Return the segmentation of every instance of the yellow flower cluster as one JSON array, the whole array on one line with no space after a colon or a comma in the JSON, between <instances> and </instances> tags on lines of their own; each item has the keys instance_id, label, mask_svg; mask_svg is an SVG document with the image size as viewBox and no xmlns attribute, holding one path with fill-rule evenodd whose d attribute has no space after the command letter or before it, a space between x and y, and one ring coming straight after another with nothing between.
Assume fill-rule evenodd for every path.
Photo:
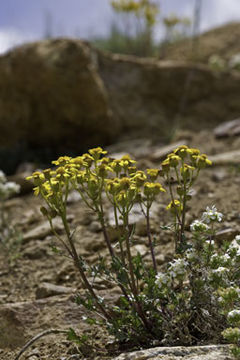
<instances>
[{"instance_id":1,"label":"yellow flower cluster","mask_svg":"<svg viewBox=\"0 0 240 360\"><path fill-rule=\"evenodd\" d=\"M211 165L212 163L207 157L205 154L200 154L199 150L194 148L190 148L186 145L182 145L176 149L166 157L168 158L162 162L162 170L164 174L168 173L170 170L170 168L177 168L180 164L181 168L181 174L189 174L190 171L199 170L204 168L208 165ZM187 159L190 163L191 164L186 164L185 162Z\"/></svg>"},{"instance_id":2,"label":"yellow flower cluster","mask_svg":"<svg viewBox=\"0 0 240 360\"><path fill-rule=\"evenodd\" d=\"M148 0L112 0L111 2L112 8L117 12L133 13L138 17L143 16L148 26L153 26L156 22L156 18L159 12L159 9L157 5L154 1Z\"/></svg>"},{"instance_id":3,"label":"yellow flower cluster","mask_svg":"<svg viewBox=\"0 0 240 360\"><path fill-rule=\"evenodd\" d=\"M97 202L101 197L102 192L105 191L109 199L120 207L127 207L135 201L141 196L152 201L160 193L165 191L160 183L156 182L159 175L159 169L149 169L145 172L139 170L134 166L136 161L132 160L128 154L119 159L112 159L104 156L108 153L99 147L88 150L90 152L74 158L66 156L60 158L52 163L57 167L53 170L48 168L42 172L34 172L27 180L33 181L35 186L34 191L35 195L41 195L52 209L57 210L62 209L66 204L68 192L72 188L77 190L85 200L87 198Z\"/></svg>"}]
</instances>

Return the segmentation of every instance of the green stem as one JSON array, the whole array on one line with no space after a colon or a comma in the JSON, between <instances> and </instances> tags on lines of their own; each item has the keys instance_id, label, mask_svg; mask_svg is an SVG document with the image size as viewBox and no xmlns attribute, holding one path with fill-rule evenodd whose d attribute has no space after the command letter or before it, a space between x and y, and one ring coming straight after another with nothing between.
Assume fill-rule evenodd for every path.
<instances>
[{"instance_id":1,"label":"green stem","mask_svg":"<svg viewBox=\"0 0 240 360\"><path fill-rule=\"evenodd\" d=\"M150 222L150 206L148 204L147 209L146 215L147 229L147 233L151 254L153 265L153 267L156 274L157 272L157 267L155 255L154 250L154 248L151 235Z\"/></svg>"},{"instance_id":2,"label":"green stem","mask_svg":"<svg viewBox=\"0 0 240 360\"><path fill-rule=\"evenodd\" d=\"M111 316L107 312L104 307L100 304L97 296L91 285L88 280L82 267L79 260L79 256L78 255L74 244L72 238L66 217L66 213L64 212L61 216L64 227L67 237L71 250L70 254L74 262L75 267L77 268L84 283L87 289L92 296L95 300L96 305L101 313L105 316L106 319L111 320Z\"/></svg>"},{"instance_id":3,"label":"green stem","mask_svg":"<svg viewBox=\"0 0 240 360\"><path fill-rule=\"evenodd\" d=\"M118 221L117 210L115 203L113 204L114 214L115 221L117 232L118 230L118 242L120 247L121 257L122 262L124 266L126 266L124 252L122 244L121 237L120 229Z\"/></svg>"}]
</instances>

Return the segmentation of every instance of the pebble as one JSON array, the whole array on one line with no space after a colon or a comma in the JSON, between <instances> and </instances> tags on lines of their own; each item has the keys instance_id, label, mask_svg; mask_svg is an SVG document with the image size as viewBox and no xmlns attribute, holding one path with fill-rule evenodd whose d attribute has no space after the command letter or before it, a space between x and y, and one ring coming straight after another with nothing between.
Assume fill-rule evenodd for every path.
<instances>
[{"instance_id":1,"label":"pebble","mask_svg":"<svg viewBox=\"0 0 240 360\"><path fill-rule=\"evenodd\" d=\"M157 161L164 160L166 156L178 147L182 145L187 145L187 141L186 140L182 140L181 142L172 143L172 144L165 146L161 147L153 152L150 156L150 159L153 161Z\"/></svg>"},{"instance_id":2,"label":"pebble","mask_svg":"<svg viewBox=\"0 0 240 360\"><path fill-rule=\"evenodd\" d=\"M234 120L225 122L221 124L214 129L214 134L216 138L229 137L233 136L240 135L240 118Z\"/></svg>"},{"instance_id":3,"label":"pebble","mask_svg":"<svg viewBox=\"0 0 240 360\"><path fill-rule=\"evenodd\" d=\"M209 156L209 158L212 162L213 166L222 165L239 165L240 161L240 150L234 150L236 151L232 151L219 154L211 156Z\"/></svg>"},{"instance_id":4,"label":"pebble","mask_svg":"<svg viewBox=\"0 0 240 360\"><path fill-rule=\"evenodd\" d=\"M41 299L57 295L66 294L71 294L76 291L75 290L74 288L70 288L62 286L55 285L50 283L44 282L39 285L36 291L36 299Z\"/></svg>"}]
</instances>

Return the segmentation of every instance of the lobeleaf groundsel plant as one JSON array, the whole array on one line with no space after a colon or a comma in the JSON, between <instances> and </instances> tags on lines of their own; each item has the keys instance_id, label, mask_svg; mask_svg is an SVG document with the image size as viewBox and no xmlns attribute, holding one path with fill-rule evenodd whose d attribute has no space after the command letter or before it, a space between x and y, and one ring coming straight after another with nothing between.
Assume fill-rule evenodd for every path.
<instances>
[{"instance_id":1,"label":"lobeleaf groundsel plant","mask_svg":"<svg viewBox=\"0 0 240 360\"><path fill-rule=\"evenodd\" d=\"M240 302L240 290L238 286L240 278L240 240L237 236L233 243L225 243L219 246L215 242L216 225L222 222L223 216L214 206L208 207L203 213L201 219L195 220L190 226L191 235L186 236L186 218L187 204L191 199L191 190L201 170L212 163L205 154L201 154L199 150L182 145L173 151L161 164L161 169L138 170L136 162L127 155L118 160L107 157L107 152L98 147L90 150L81 156L75 158L64 156L53 162L55 168L33 173L28 179L34 182L34 193L41 196L46 203L41 208L42 214L46 216L62 250L71 258L86 290L85 297L79 296L75 299L89 311L95 313L95 318L88 318L89 322L104 324L110 334L116 338L120 344L127 343L133 347L149 346L157 343L161 345L188 345L224 341L223 336L235 344L233 352L237 353L240 339L240 315L238 309ZM79 193L83 202L97 215L108 252L108 256L100 257L96 265L89 265L77 248L74 232L67 220L68 207L67 202L69 194L73 189ZM156 244L152 237L150 224L152 204L166 192L165 186L168 190L170 202L166 207L172 216L173 239L175 246L175 253L172 260L160 272L156 260ZM133 255L132 248L135 228L129 225L129 217L136 202L140 206L146 220L146 229L151 265L147 265L140 254ZM120 294L117 304L111 305L103 298L99 296L90 277L94 279L98 277L113 283L119 288ZM117 234L117 241L113 243L110 236L106 213L106 201L112 206ZM59 235L54 228L52 219L56 216L60 217L65 231L65 236ZM225 330L229 323L236 327ZM158 181L162 177L165 187Z\"/></svg>"}]
</instances>

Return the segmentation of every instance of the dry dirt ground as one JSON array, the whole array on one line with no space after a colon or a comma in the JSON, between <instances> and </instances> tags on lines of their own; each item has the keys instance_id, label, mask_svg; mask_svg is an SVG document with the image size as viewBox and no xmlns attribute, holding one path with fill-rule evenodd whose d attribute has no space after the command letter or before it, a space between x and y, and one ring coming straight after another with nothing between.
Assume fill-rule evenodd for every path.
<instances>
[{"instance_id":1,"label":"dry dirt ground","mask_svg":"<svg viewBox=\"0 0 240 360\"><path fill-rule=\"evenodd\" d=\"M115 354L106 353L105 346L111 340L103 329L91 328L84 322L83 317L86 311L74 303L74 293L83 291L79 277L75 272L70 260L66 258L53 253L51 246L54 240L48 225L39 210L41 201L30 193L9 200L6 205L12 223L16 224L22 237L21 242L13 249L6 250L1 244L0 253L0 359L5 360L12 360L24 344L35 335L47 329L67 329L71 327L81 334L85 332L91 335L97 347L96 353L85 354L85 358L91 357L95 359L114 358ZM197 134L187 132L177 133L172 142L188 143L191 147L199 147L201 151L216 159L214 166L203 170L194 187L194 193L191 201L187 220L188 224L200 215L206 206L215 204L224 215L224 221L219 228L218 242L225 238L232 239L240 230L240 136L216 139L212 132L203 131ZM75 242L79 251L91 265L95 262L99 254L106 254L102 236L94 215L87 210L74 193L69 201L69 221L72 227L77 227ZM23 355L21 359L38 360L36 359L57 360L79 359L84 357L73 356L76 352L74 345L68 341L64 335L59 334L45 337L33 344ZM155 207L152 222L152 229L157 239L157 258L159 268L167 261L171 259L173 251L173 240L171 234L160 230L160 225L168 224L171 220L165 209L168 200L166 196L161 198ZM140 168L153 167L159 167L161 156L157 152L164 147L160 144L151 144L150 139L140 141L127 141L111 147L110 152L115 153L129 153L137 159ZM146 234L142 218L137 211L133 220L136 224L136 233L133 247L135 252L139 251L148 263L149 259ZM95 286L100 295L112 302L116 301L119 295L118 289L110 287L100 279ZM221 159L217 155L235 151ZM56 227L61 234L61 225L57 222ZM63 286L56 288L51 285Z\"/></svg>"}]
</instances>

